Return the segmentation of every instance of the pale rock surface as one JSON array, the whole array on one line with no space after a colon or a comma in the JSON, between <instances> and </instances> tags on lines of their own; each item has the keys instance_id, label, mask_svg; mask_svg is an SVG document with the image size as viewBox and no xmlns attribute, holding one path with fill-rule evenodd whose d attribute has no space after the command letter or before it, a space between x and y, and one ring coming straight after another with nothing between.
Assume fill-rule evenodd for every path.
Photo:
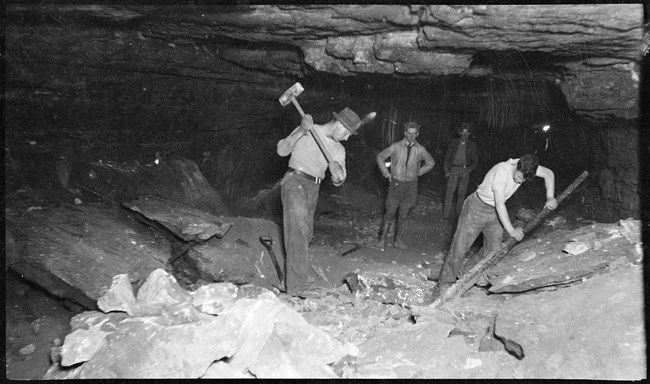
<instances>
[{"instance_id":1,"label":"pale rock surface","mask_svg":"<svg viewBox=\"0 0 650 384\"><path fill-rule=\"evenodd\" d=\"M181 287L173 276L164 270L159 268L150 273L146 281L139 290L137 296L137 313L133 315L150 315L159 314L162 309L168 305L186 302L191 302L191 295Z\"/></svg>"},{"instance_id":2,"label":"pale rock surface","mask_svg":"<svg viewBox=\"0 0 650 384\"><path fill-rule=\"evenodd\" d=\"M503 303L496 320L495 331L497 337L512 341L521 347L524 356L521 362L521 373L523 377L546 378L614 380L639 380L645 378L647 374L644 321L643 272L639 266L628 266L603 275L594 276L583 283L553 291L515 296Z\"/></svg>"},{"instance_id":3,"label":"pale rock surface","mask_svg":"<svg viewBox=\"0 0 650 384\"><path fill-rule=\"evenodd\" d=\"M159 325L149 317L132 318L123 322L118 330L107 339L105 344L82 368L80 375L81 379L130 378L197 378L203 375L212 362L231 355L237 348L235 341L239 331L239 322L232 316L215 317L212 321L204 321L172 326Z\"/></svg>"},{"instance_id":4,"label":"pale rock surface","mask_svg":"<svg viewBox=\"0 0 650 384\"><path fill-rule=\"evenodd\" d=\"M98 308L105 312L120 311L125 312L131 315L134 313L134 308L136 305L136 301L128 274L120 274L113 277L111 286L106 293L99 298L97 302Z\"/></svg>"},{"instance_id":5,"label":"pale rock surface","mask_svg":"<svg viewBox=\"0 0 650 384\"><path fill-rule=\"evenodd\" d=\"M227 282L225 283L214 283L202 286L189 294L192 296L192 305L199 309L202 312L215 315L219 315L228 306L232 304L237 296L237 286L231 283Z\"/></svg>"}]
</instances>

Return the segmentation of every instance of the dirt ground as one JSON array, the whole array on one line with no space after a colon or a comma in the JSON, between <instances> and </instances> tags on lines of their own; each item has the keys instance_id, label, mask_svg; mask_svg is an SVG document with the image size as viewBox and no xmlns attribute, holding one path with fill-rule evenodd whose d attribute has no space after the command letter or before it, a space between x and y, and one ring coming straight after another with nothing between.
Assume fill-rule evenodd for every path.
<instances>
[{"instance_id":1,"label":"dirt ground","mask_svg":"<svg viewBox=\"0 0 650 384\"><path fill-rule=\"evenodd\" d=\"M356 244L374 242L381 218L382 202L381 197L365 194L355 188L346 189L345 201L365 200L360 209L345 209L346 205L334 204L341 196L327 196L322 199L324 205L315 222L315 233L310 249L314 258L320 258L318 265L328 265L323 270L326 281L318 277L315 285L335 287L341 285L343 277L364 262L385 262L410 265L442 256L440 252L447 247L448 241L440 224L440 203L426 196L421 197L417 207L413 209L405 241L412 249L402 251L388 246L384 252L375 249L362 247L341 258L341 253L354 248ZM50 357L51 349L61 344L70 330L69 322L71 317L86 310L75 303L57 298L7 269L5 284L6 294L5 309L6 313L5 344L7 378L14 380L39 380L47 370L51 363ZM13 209L27 210L31 208L53 206L69 200L75 194L56 185L51 185L53 193L29 189L8 194L8 205ZM92 195L76 194L81 201L101 200Z\"/></svg>"},{"instance_id":2,"label":"dirt ground","mask_svg":"<svg viewBox=\"0 0 650 384\"><path fill-rule=\"evenodd\" d=\"M365 192L360 188L351 185L344 188L321 192L315 225L315 231L310 250L313 258L319 258L318 265L323 265L323 276L316 275L316 285L332 287L341 286L344 276L366 263L378 262L407 265L426 264L441 260L449 245L453 228L441 221L442 205L442 192L421 188L416 207L411 211L404 241L411 249L405 250L397 249L390 246L383 251L363 246L344 256L340 255L362 244L373 244L376 240L383 213L383 197L381 193L376 195ZM15 380L39 380L49 367L51 349L62 343L70 328L69 323L71 317L85 310L76 304L56 298L11 272L6 271L6 330L6 366L7 378ZM6 200L7 207L18 210L36 209L72 202L77 198L82 202L107 202L100 194L80 188L62 188L56 179L44 177L32 188L8 189ZM261 216L274 220L273 213L267 212ZM481 246L480 237L473 250Z\"/></svg>"},{"instance_id":3,"label":"dirt ground","mask_svg":"<svg viewBox=\"0 0 650 384\"><path fill-rule=\"evenodd\" d=\"M70 321L71 317L85 310L74 303L59 300L41 289L29 283L12 272L7 272L5 282L6 295L5 300L5 342L6 378L13 380L39 380L45 373L51 364L50 357L51 348L61 344L66 336L70 331Z\"/></svg>"}]
</instances>

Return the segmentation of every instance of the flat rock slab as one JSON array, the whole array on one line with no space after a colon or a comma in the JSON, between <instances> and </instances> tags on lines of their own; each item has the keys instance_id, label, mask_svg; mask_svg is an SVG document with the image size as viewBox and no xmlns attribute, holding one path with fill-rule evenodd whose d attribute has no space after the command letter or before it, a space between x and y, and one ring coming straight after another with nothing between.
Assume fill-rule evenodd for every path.
<instances>
[{"instance_id":1,"label":"flat rock slab","mask_svg":"<svg viewBox=\"0 0 650 384\"><path fill-rule=\"evenodd\" d=\"M259 236L269 236L273 241L272 248L281 266L283 265L284 253L282 230L276 223L266 219L239 217L222 218L224 222L232 223L232 226L223 238L213 238L188 250L187 259L197 270L201 278L207 281L229 281L239 283L254 283L261 286L270 288L270 284L277 284L279 281L268 251L259 241Z\"/></svg>"},{"instance_id":2,"label":"flat rock slab","mask_svg":"<svg viewBox=\"0 0 650 384\"><path fill-rule=\"evenodd\" d=\"M502 303L495 325L495 334L520 346L523 353L518 377L537 378L619 380L640 380L646 378L646 347L644 329L643 272L641 266L629 266L605 274L592 277L583 283L549 292L518 295Z\"/></svg>"},{"instance_id":3,"label":"flat rock slab","mask_svg":"<svg viewBox=\"0 0 650 384\"><path fill-rule=\"evenodd\" d=\"M158 166L142 167L133 175L131 179L138 179L135 185L136 192L140 195L154 195L167 200L172 200L197 209L220 215L226 215L230 213L220 196L213 188L200 171L197 165L189 159L177 159L168 161L162 160Z\"/></svg>"},{"instance_id":4,"label":"flat rock slab","mask_svg":"<svg viewBox=\"0 0 650 384\"><path fill-rule=\"evenodd\" d=\"M537 288L573 282L590 276L604 269L617 260L627 255L633 261L636 257L636 252L631 244L620 233L618 224L595 224L574 230L559 231L552 235L539 239L529 240L518 245L501 261L486 273L487 281L491 284L489 291L494 293L515 292L522 292ZM568 244L578 244L587 249L577 254L573 255L564 251Z\"/></svg>"},{"instance_id":5,"label":"flat rock slab","mask_svg":"<svg viewBox=\"0 0 650 384\"><path fill-rule=\"evenodd\" d=\"M15 216L14 221L27 236L27 252L21 256L21 261L11 267L26 278L57 296L68 298L88 307L93 307L96 300L111 286L113 276L128 273L133 281L143 279L156 269L164 267L170 257L168 241L158 236L149 228L136 222L130 214L123 210L92 204L75 206L67 205L51 209L36 210Z\"/></svg>"},{"instance_id":6,"label":"flat rock slab","mask_svg":"<svg viewBox=\"0 0 650 384\"><path fill-rule=\"evenodd\" d=\"M387 304L398 304L406 306L426 305L433 302L432 291L434 284L426 280L426 270L415 265L411 266L381 263L371 263L366 265L362 269L348 275L346 280L353 291L361 298L369 298Z\"/></svg>"},{"instance_id":7,"label":"flat rock slab","mask_svg":"<svg viewBox=\"0 0 650 384\"><path fill-rule=\"evenodd\" d=\"M187 242L191 240L202 242L215 236L219 238L223 237L231 227L232 223L225 222L221 219L211 214L191 207L185 204L169 200L153 197L143 197L134 201L122 203L122 205L133 211L138 212L148 219L156 222L160 224L178 237Z\"/></svg>"}]
</instances>

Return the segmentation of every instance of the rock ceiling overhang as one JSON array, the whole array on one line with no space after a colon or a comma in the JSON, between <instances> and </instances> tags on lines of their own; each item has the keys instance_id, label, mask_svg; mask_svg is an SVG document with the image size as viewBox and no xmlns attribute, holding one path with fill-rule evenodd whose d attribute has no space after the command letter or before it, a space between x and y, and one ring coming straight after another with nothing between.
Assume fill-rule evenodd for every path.
<instances>
[{"instance_id":1,"label":"rock ceiling overhang","mask_svg":"<svg viewBox=\"0 0 650 384\"><path fill-rule=\"evenodd\" d=\"M579 114L594 118L614 117L632 119L639 116L640 65L644 54L643 4L544 5L320 5L288 6L257 5L249 6L53 5L12 5L7 8L9 17L50 17L57 15L80 21L82 25L102 25L114 30L114 38L125 44L129 41L154 41L171 49L179 45L190 45L209 54L201 60L194 60L180 72L185 75L246 77L222 63L227 62L243 69L257 71L270 82L305 76L307 66L317 70L345 76L352 76L371 73L393 76L424 77L441 76L506 78L510 80L550 80L560 87L571 107ZM151 60L159 66L173 67L176 63L161 63L159 57Z\"/></svg>"}]
</instances>

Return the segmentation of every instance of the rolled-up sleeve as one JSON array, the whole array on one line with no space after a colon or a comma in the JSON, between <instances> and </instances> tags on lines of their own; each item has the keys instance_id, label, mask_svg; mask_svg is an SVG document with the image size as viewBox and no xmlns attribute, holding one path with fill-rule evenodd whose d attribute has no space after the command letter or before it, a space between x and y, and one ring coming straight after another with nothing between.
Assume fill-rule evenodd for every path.
<instances>
[{"instance_id":1,"label":"rolled-up sleeve","mask_svg":"<svg viewBox=\"0 0 650 384\"><path fill-rule=\"evenodd\" d=\"M394 145L390 145L390 146L381 151L377 156L376 159L377 164L381 172L384 177L387 177L390 173L388 169L385 164L386 160L391 156L394 150Z\"/></svg>"}]
</instances>

